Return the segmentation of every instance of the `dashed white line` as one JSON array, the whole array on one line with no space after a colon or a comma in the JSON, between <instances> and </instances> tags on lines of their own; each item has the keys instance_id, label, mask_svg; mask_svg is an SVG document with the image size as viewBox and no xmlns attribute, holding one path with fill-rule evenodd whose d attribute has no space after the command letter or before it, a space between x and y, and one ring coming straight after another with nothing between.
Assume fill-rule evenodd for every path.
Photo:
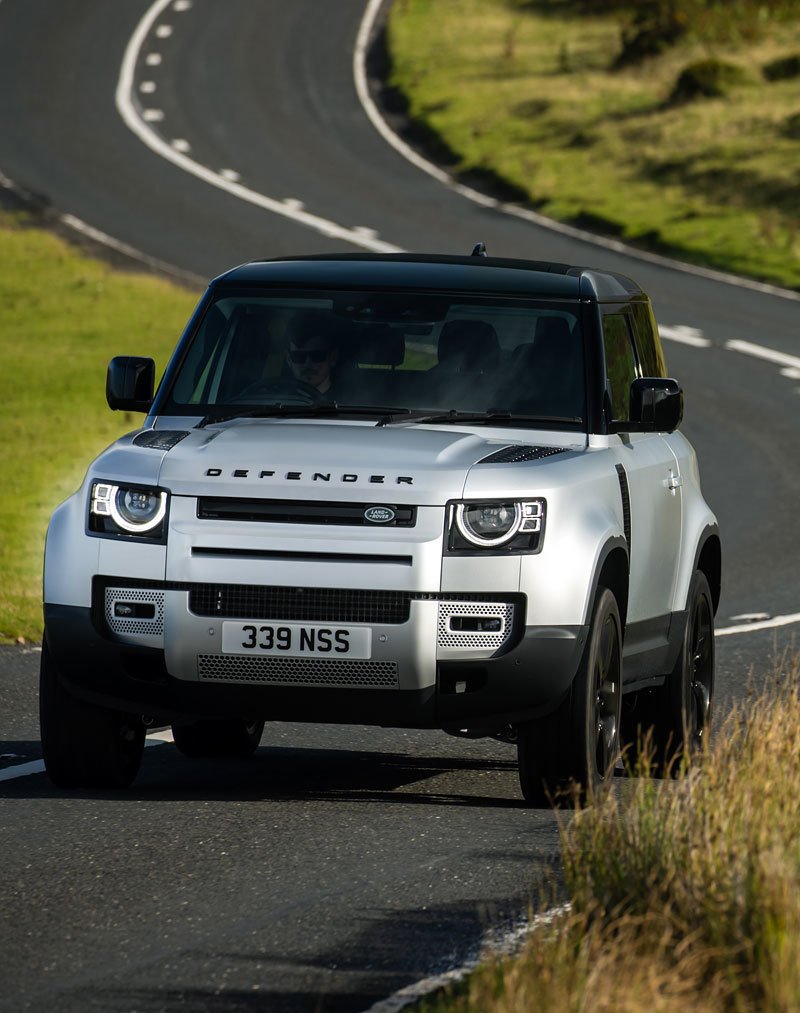
<instances>
[{"instance_id":1,"label":"dashed white line","mask_svg":"<svg viewBox=\"0 0 800 1013\"><path fill-rule=\"evenodd\" d=\"M189 10L192 6L191 0L175 0L173 5L173 9L177 12L184 12Z\"/></svg>"},{"instance_id":2,"label":"dashed white line","mask_svg":"<svg viewBox=\"0 0 800 1013\"><path fill-rule=\"evenodd\" d=\"M162 55L159 53L151 53L146 56L145 60L145 64L149 66L160 66L162 62Z\"/></svg>"},{"instance_id":3,"label":"dashed white line","mask_svg":"<svg viewBox=\"0 0 800 1013\"><path fill-rule=\"evenodd\" d=\"M716 637L747 633L776 628L796 623L800 623L800 613L772 617L769 619L761 621L749 622L734 626L728 627L724 627L715 631Z\"/></svg>"},{"instance_id":4,"label":"dashed white line","mask_svg":"<svg viewBox=\"0 0 800 1013\"><path fill-rule=\"evenodd\" d=\"M180 152L187 152L191 150L191 144L186 140L178 137L170 142L173 149Z\"/></svg>"},{"instance_id":5,"label":"dashed white line","mask_svg":"<svg viewBox=\"0 0 800 1013\"><path fill-rule=\"evenodd\" d=\"M172 34L173 30L172 26L165 24L156 27L155 32L156 37L163 39L169 38Z\"/></svg>"},{"instance_id":6,"label":"dashed white line","mask_svg":"<svg viewBox=\"0 0 800 1013\"><path fill-rule=\"evenodd\" d=\"M782 366L793 371L800 371L800 357L774 350L746 341L733 339L725 342L725 348Z\"/></svg>"},{"instance_id":7,"label":"dashed white line","mask_svg":"<svg viewBox=\"0 0 800 1013\"><path fill-rule=\"evenodd\" d=\"M711 346L711 340L703 336L703 332L696 328L686 325L681 325L667 326L659 325L659 333L661 337L694 347L705 348Z\"/></svg>"},{"instance_id":8,"label":"dashed white line","mask_svg":"<svg viewBox=\"0 0 800 1013\"><path fill-rule=\"evenodd\" d=\"M143 45L153 29L156 21L173 0L156 0L141 19L130 39L123 58L116 93L116 106L124 122L154 153L205 182L255 206L290 219L322 235L343 241L374 252L384 253L403 252L400 247L363 234L317 215L290 207L283 202L254 191L191 159L184 153L175 150L147 124L158 121L145 113L140 115L132 96L135 71ZM164 37L164 29L172 27L162 25L155 28L157 37Z\"/></svg>"},{"instance_id":9,"label":"dashed white line","mask_svg":"<svg viewBox=\"0 0 800 1013\"><path fill-rule=\"evenodd\" d=\"M143 94L153 94L156 90L156 82L149 80L143 81L139 84L139 91Z\"/></svg>"},{"instance_id":10,"label":"dashed white line","mask_svg":"<svg viewBox=\"0 0 800 1013\"><path fill-rule=\"evenodd\" d=\"M149 108L142 111L143 120L150 122L160 122L164 120L164 114L163 110L153 108Z\"/></svg>"},{"instance_id":11,"label":"dashed white line","mask_svg":"<svg viewBox=\"0 0 800 1013\"><path fill-rule=\"evenodd\" d=\"M234 170L228 168L220 170L220 175L225 179L234 182L238 182L241 178L239 173Z\"/></svg>"}]
</instances>

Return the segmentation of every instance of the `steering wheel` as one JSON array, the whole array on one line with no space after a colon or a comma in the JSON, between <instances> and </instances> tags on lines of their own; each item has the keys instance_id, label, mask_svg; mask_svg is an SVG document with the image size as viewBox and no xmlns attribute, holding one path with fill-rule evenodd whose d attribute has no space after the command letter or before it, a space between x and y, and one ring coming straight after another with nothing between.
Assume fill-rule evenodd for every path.
<instances>
[{"instance_id":1,"label":"steering wheel","mask_svg":"<svg viewBox=\"0 0 800 1013\"><path fill-rule=\"evenodd\" d=\"M328 399L316 387L303 381L292 378L278 378L280 379L258 381L246 387L230 400L233 402L246 403L254 400L277 403L305 405L320 403Z\"/></svg>"}]
</instances>

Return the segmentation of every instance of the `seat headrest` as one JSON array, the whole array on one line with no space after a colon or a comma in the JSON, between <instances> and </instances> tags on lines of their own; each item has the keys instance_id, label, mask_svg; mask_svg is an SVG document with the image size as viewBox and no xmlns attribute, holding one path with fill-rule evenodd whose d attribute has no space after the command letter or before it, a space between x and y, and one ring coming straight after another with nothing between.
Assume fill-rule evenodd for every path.
<instances>
[{"instance_id":1,"label":"seat headrest","mask_svg":"<svg viewBox=\"0 0 800 1013\"><path fill-rule=\"evenodd\" d=\"M441 330L438 342L438 362L450 369L474 372L488 371L496 368L500 359L499 341L494 327L485 321L464 319L457 319L446 322Z\"/></svg>"},{"instance_id":2,"label":"seat headrest","mask_svg":"<svg viewBox=\"0 0 800 1013\"><path fill-rule=\"evenodd\" d=\"M394 367L402 364L405 357L405 336L401 331L394 329L389 324L375 324L360 328L357 341L356 360L359 364L389 366Z\"/></svg>"}]
</instances>

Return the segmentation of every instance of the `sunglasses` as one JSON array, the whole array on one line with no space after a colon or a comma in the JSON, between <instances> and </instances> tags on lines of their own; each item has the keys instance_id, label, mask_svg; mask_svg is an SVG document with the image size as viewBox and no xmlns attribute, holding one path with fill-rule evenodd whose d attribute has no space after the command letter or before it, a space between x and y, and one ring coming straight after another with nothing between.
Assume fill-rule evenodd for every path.
<instances>
[{"instance_id":1,"label":"sunglasses","mask_svg":"<svg viewBox=\"0 0 800 1013\"><path fill-rule=\"evenodd\" d=\"M292 364L302 364L307 361L318 364L326 360L329 355L329 350L325 349L314 349L310 350L291 350L289 353L289 359Z\"/></svg>"}]
</instances>

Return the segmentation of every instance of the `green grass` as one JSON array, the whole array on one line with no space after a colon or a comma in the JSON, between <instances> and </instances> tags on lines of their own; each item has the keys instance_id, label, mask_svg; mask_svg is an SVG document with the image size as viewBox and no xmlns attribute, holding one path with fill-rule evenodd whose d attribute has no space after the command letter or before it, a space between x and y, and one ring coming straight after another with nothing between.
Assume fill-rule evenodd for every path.
<instances>
[{"instance_id":1,"label":"green grass","mask_svg":"<svg viewBox=\"0 0 800 1013\"><path fill-rule=\"evenodd\" d=\"M617 71L611 67L621 48L621 24L614 12L586 13L578 0L396 0L391 10L388 38L392 64L391 84L406 96L411 123L418 125L421 136L438 138L456 176L495 179L507 185L508 192L547 215L695 262L800 288L800 145L798 77L767 81L762 68L800 52L800 10L789 20L765 21L757 38L736 36L712 43L691 33L660 55ZM743 75L726 96L673 105L667 100L682 70L711 56L742 67Z\"/></svg>"},{"instance_id":2,"label":"green grass","mask_svg":"<svg viewBox=\"0 0 800 1013\"><path fill-rule=\"evenodd\" d=\"M616 793L562 822L562 852L572 911L534 933L519 959L488 961L457 990L424 1006L439 1013L527 1013L532 1010L625 1011L792 1011L800 1009L800 701L800 657L784 660L781 677L745 699L723 724L706 754L678 782L632 778Z\"/></svg>"},{"instance_id":3,"label":"green grass","mask_svg":"<svg viewBox=\"0 0 800 1013\"><path fill-rule=\"evenodd\" d=\"M0 644L18 639L37 640L41 635L41 571L46 523L54 507L77 488L90 461L114 438L138 426L144 416L112 413L105 404L105 370L113 354L150 354L162 370L197 297L164 281L151 277L115 271L105 264L78 254L60 239L6 215L0 219L0 389L0 557Z\"/></svg>"}]
</instances>

